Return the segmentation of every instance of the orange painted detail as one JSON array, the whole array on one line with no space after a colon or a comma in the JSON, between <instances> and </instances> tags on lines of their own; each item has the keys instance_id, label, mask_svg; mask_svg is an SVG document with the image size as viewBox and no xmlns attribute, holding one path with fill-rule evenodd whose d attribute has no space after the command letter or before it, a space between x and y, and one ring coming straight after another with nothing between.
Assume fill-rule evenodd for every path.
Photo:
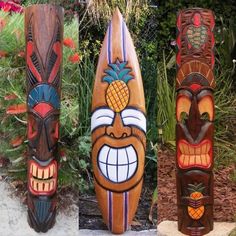
<instances>
[{"instance_id":1,"label":"orange painted detail","mask_svg":"<svg viewBox=\"0 0 236 236\"><path fill-rule=\"evenodd\" d=\"M117 81L113 81L109 86L106 93L106 100L108 104L109 107L116 112L120 112L121 111L127 106L129 99L129 91L127 86L124 81L119 80L115 80Z\"/></svg>"}]
</instances>

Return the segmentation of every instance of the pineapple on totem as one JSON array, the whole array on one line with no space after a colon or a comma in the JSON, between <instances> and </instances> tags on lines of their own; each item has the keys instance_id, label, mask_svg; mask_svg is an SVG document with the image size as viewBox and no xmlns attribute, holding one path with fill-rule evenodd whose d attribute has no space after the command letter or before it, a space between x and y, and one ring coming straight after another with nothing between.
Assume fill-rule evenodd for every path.
<instances>
[{"instance_id":1,"label":"pineapple on totem","mask_svg":"<svg viewBox=\"0 0 236 236\"><path fill-rule=\"evenodd\" d=\"M190 198L194 200L198 200L202 198L203 196L202 191L203 193L204 188L205 188L202 183L197 184L197 183L193 184L188 184L188 189L190 193ZM203 215L205 210L204 206L201 206L197 208L195 208L188 206L188 213L191 218L195 220L199 220Z\"/></svg>"},{"instance_id":2,"label":"pineapple on totem","mask_svg":"<svg viewBox=\"0 0 236 236\"><path fill-rule=\"evenodd\" d=\"M129 101L129 95L130 97L129 90L127 84L132 78L133 80L133 76L129 74L131 71L131 69L126 67L126 66L128 62L121 62L117 59L115 63L108 64L110 68L110 69L105 70L105 71L107 75L102 80L109 83L109 85L106 92L106 100L108 105L113 111L118 112L122 111L127 105Z\"/></svg>"}]
</instances>

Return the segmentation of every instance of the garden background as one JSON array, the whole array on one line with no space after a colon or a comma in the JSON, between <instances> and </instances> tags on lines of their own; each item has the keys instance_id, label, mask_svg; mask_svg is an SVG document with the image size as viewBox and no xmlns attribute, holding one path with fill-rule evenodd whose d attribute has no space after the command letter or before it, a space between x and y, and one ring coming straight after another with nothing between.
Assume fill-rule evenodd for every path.
<instances>
[{"instance_id":1,"label":"garden background","mask_svg":"<svg viewBox=\"0 0 236 236\"><path fill-rule=\"evenodd\" d=\"M215 30L216 44L215 54L216 58L215 72L217 85L215 93L215 107L216 111L215 128L215 171L227 170L222 177L227 182L236 183L236 173L235 169L236 155L236 94L235 90L236 84L235 59L236 61L236 7L233 0L217 1L197 1L182 1L170 0L166 1L130 0L94 0L87 1L65 0L56 1L16 0L14 4L10 6L1 0L0 23L0 164L0 171L2 178L12 183L24 199L26 190L26 162L27 150L26 127L26 109L25 104L26 96L24 48L24 23L23 14L14 12L13 5L24 7L36 3L54 3L62 5L65 9L64 58L62 83L61 134L60 144L61 148L61 156L59 178L59 196L67 192L75 194L80 193L80 202L94 194L90 154L91 147L90 132L90 111L92 91L98 57L109 19L115 7L119 7L125 18L135 44L141 68L144 85L148 118L147 149L145 171L145 183L141 202L142 208L146 209L143 214L147 219L151 203L156 201L156 196L152 201L152 195L157 184L157 152L159 157L165 160L165 169L161 174L166 177L164 182L160 183L160 187L175 177L172 175L173 167L169 173L170 164L174 162L175 136L175 61L176 13L183 8L196 6L213 9L216 16L216 26ZM229 220L235 220L236 209L232 207ZM167 219L175 212L170 210ZM169 199L163 199L164 203L169 202ZM169 197L175 199L174 194ZM231 197L231 201L236 199ZM175 205L171 205L174 210Z\"/></svg>"}]
</instances>

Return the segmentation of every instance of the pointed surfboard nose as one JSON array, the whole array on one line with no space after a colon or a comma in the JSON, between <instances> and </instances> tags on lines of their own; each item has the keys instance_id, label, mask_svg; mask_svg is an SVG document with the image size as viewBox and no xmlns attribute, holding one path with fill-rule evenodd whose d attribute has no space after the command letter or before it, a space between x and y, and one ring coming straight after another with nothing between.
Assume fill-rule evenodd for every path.
<instances>
[{"instance_id":1,"label":"pointed surfboard nose","mask_svg":"<svg viewBox=\"0 0 236 236\"><path fill-rule=\"evenodd\" d=\"M112 17L112 21L118 21L116 20L120 21L123 21L123 17L118 7L117 6L113 13Z\"/></svg>"}]
</instances>

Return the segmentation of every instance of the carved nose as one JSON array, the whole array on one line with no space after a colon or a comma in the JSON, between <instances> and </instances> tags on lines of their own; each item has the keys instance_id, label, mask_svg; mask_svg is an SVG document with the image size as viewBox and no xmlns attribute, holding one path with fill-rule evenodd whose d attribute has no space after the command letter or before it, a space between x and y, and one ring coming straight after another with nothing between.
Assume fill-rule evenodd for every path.
<instances>
[{"instance_id":1,"label":"carved nose","mask_svg":"<svg viewBox=\"0 0 236 236\"><path fill-rule=\"evenodd\" d=\"M118 138L122 138L127 137L131 135L131 128L123 125L122 119L120 115L120 113L116 113L114 121L112 126L107 127L106 134L112 137Z\"/></svg>"},{"instance_id":2,"label":"carved nose","mask_svg":"<svg viewBox=\"0 0 236 236\"><path fill-rule=\"evenodd\" d=\"M194 95L190 110L189 115L187 122L187 126L190 134L194 140L197 138L201 130L202 126L204 123L204 122L201 118L196 97Z\"/></svg>"},{"instance_id":3,"label":"carved nose","mask_svg":"<svg viewBox=\"0 0 236 236\"><path fill-rule=\"evenodd\" d=\"M47 137L46 131L44 125L43 127L39 138L39 142L38 142L36 150L37 150L38 156L40 160L47 160L51 157L51 153L48 146Z\"/></svg>"}]
</instances>

